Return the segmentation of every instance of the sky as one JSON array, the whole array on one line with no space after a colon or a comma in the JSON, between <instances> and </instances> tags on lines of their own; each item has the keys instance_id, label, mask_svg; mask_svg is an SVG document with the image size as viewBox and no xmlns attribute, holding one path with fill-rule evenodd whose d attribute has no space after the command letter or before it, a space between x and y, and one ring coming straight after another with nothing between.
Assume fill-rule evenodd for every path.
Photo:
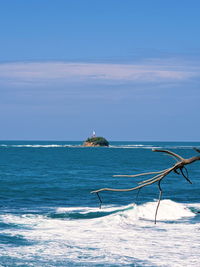
<instances>
[{"instance_id":1,"label":"sky","mask_svg":"<svg viewBox=\"0 0 200 267\"><path fill-rule=\"evenodd\" d=\"M110 141L200 141L199 105L200 101L200 20L199 16L200 8L200 0L170 0L166 1L158 0L8 0L0 0L0 123L1 127L0 140L85 140L95 130L97 135L106 137Z\"/></svg>"}]
</instances>

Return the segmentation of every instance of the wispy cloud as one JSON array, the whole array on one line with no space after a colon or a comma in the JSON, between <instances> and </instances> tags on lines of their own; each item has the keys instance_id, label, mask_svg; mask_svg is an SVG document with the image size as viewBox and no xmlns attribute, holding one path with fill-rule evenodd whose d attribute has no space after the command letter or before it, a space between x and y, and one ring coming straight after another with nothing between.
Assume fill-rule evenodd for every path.
<instances>
[{"instance_id":1,"label":"wispy cloud","mask_svg":"<svg viewBox=\"0 0 200 267\"><path fill-rule=\"evenodd\" d=\"M52 82L64 84L70 82L110 82L114 83L118 82L127 83L133 82L142 83L152 82L157 83L167 82L172 83L185 81L192 78L200 76L200 68L197 66L193 67L186 64L169 64L152 62L147 64L120 64L98 63L79 63L57 62L18 62L14 63L0 63L0 83L3 83L7 85L27 84L27 83L36 85L40 84L52 83Z\"/></svg>"}]
</instances>

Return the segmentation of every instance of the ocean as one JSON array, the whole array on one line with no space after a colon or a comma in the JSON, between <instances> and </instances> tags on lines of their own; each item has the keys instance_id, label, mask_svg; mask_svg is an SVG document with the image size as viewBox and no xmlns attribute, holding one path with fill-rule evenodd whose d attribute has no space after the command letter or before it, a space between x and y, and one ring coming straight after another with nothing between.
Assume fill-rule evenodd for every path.
<instances>
[{"instance_id":1,"label":"ocean","mask_svg":"<svg viewBox=\"0 0 200 267\"><path fill-rule=\"evenodd\" d=\"M152 152L152 148L160 148L170 150L186 158L196 155L192 147L200 147L200 142L111 142L111 147L81 147L81 142L0 141L0 267L31 266L37 267L76 266L107 266L127 266L148 267L162 266L183 267L200 266L200 162L196 162L188 166L189 177L193 184L188 183L182 176L172 173L164 179L162 183L163 195L158 212L156 225L154 222L155 212L159 195L158 185L154 184L144 188L137 195L137 191L125 192L101 192L100 196L102 201L101 210L98 196L89 192L105 187L116 188L130 188L136 186L138 182L149 177L113 177L113 175L126 174L128 175L165 169L171 166L175 163L174 159L162 153Z\"/></svg>"}]
</instances>

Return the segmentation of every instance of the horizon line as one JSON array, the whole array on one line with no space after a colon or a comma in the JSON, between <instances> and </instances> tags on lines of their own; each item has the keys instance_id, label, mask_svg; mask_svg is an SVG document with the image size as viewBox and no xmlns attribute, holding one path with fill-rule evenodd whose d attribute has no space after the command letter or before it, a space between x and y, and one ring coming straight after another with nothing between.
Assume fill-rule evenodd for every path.
<instances>
[{"instance_id":1,"label":"horizon line","mask_svg":"<svg viewBox=\"0 0 200 267\"><path fill-rule=\"evenodd\" d=\"M84 142L84 140L66 140L50 139L6 139L0 139L0 142L6 141L29 142L29 141L32 142ZM109 140L109 142L200 142L200 140Z\"/></svg>"}]
</instances>

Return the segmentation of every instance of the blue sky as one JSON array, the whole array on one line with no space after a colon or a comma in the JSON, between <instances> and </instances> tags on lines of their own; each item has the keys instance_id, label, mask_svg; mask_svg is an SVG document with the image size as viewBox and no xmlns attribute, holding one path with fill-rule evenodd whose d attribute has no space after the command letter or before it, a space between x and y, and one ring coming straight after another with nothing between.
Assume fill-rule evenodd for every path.
<instances>
[{"instance_id":1,"label":"blue sky","mask_svg":"<svg viewBox=\"0 0 200 267\"><path fill-rule=\"evenodd\" d=\"M199 118L200 88L200 21L199 16L200 2L193 0L189 1L179 0L175 1L137 0L61 0L57 1L49 0L17 0L0 0L0 119L1 127L0 140L83 140L91 134L93 129L110 140L177 141L199 141L200 126L198 122Z\"/></svg>"}]
</instances>

